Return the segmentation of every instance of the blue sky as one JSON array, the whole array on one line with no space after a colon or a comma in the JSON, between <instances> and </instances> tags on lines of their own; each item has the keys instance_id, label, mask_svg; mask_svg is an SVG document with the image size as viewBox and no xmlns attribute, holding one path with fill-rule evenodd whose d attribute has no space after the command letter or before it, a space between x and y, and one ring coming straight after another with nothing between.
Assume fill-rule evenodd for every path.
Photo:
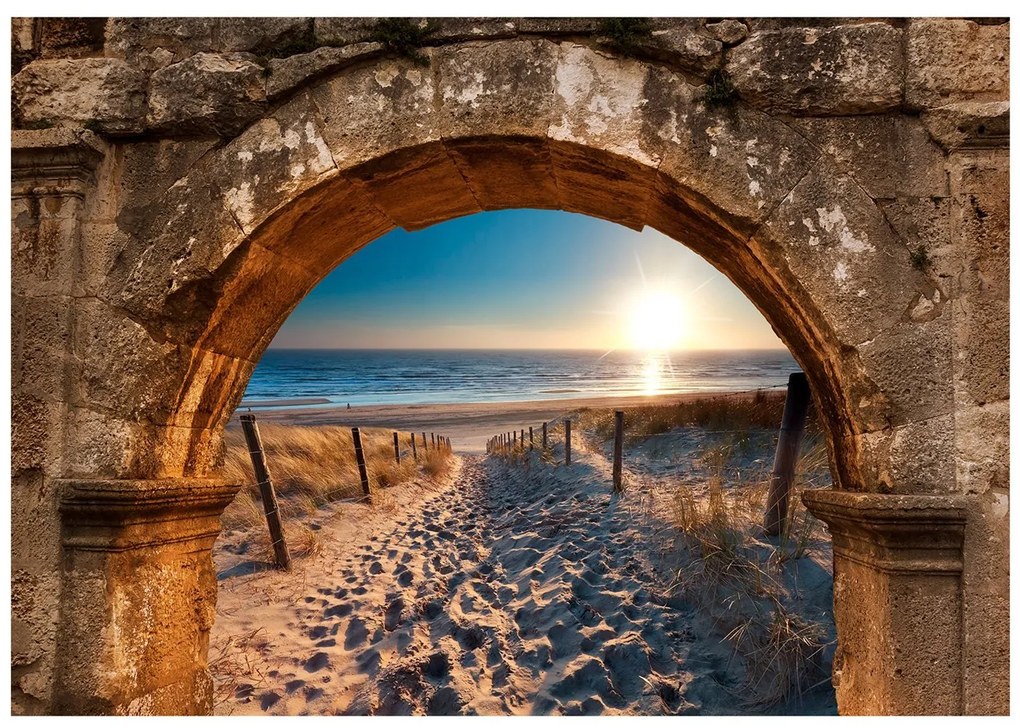
<instances>
[{"instance_id":1,"label":"blue sky","mask_svg":"<svg viewBox=\"0 0 1020 728\"><path fill-rule=\"evenodd\" d=\"M741 292L709 264L682 245L649 228L640 233L606 221L561 211L505 210L459 218L412 233L397 229L373 242L333 270L297 307L272 342L275 348L561 348L610 349L645 345L650 334L655 344L672 348L708 349L783 348L767 323Z\"/></svg>"}]
</instances>

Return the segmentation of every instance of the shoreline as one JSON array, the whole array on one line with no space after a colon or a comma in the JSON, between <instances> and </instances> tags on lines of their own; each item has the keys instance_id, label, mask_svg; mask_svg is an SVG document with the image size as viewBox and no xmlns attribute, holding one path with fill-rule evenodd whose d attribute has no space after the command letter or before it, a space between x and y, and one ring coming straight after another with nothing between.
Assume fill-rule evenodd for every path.
<instances>
[{"instance_id":1,"label":"shoreline","mask_svg":"<svg viewBox=\"0 0 1020 728\"><path fill-rule=\"evenodd\" d=\"M484 453L487 440L495 433L530 427L540 428L542 422L552 421L567 413L583 408L616 408L625 409L648 405L660 405L697 399L746 393L751 397L756 390L729 390L727 391L651 395L615 396L474 403L361 405L348 410L342 404L335 407L284 407L257 411L259 421L268 424L303 426L352 426L387 428L405 432L432 432L450 437L455 451L462 454ZM238 416L242 410L240 406L230 420L229 426L236 426Z\"/></svg>"}]
</instances>

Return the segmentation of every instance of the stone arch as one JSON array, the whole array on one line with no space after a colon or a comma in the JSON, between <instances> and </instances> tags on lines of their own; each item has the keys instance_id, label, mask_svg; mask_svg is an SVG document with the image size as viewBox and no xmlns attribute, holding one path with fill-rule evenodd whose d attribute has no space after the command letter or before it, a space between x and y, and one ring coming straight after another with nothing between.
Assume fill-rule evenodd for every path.
<instances>
[{"instance_id":1,"label":"stone arch","mask_svg":"<svg viewBox=\"0 0 1020 728\"><path fill-rule=\"evenodd\" d=\"M335 265L394 226L412 229L483 210L517 207L555 208L592 215L637 228L648 224L706 257L749 296L807 371L822 412L838 491L817 496L811 505L833 530L837 562L837 621L842 643L840 706L846 712L959 712L968 701L964 663L964 615L962 545L967 505L957 494L962 423L954 358L961 338L952 309L959 252L923 225L927 207L910 201L948 198L950 155L917 118L896 112L896 95L869 86L815 118L802 117L832 99L815 94L804 109L754 76L776 39L764 32L733 52L732 72L745 74L746 99L713 109L696 72L676 64L625 57L574 39L541 36L454 43L423 49L426 66L364 48L290 83L279 83L265 109L237 132L220 117L212 127L229 138L203 138L201 123L172 125L172 92L149 88L151 137L98 139L88 132L24 133L32 175L51 168L55 187L66 186L66 168L90 170L60 204L38 207L39 183L22 195L36 241L47 224L77 257L58 276L39 273L63 262L28 260L22 318L50 325L25 372L41 377L40 359L56 352L62 363L59 382L30 385L60 397L23 398L24 473L38 473L60 496L40 501L38 518L51 529L59 502L63 615L48 633L58 652L48 705L57 710L183 712L208 706L204 653L215 586L208 559L218 514L235 489L215 479L220 434L262 352L293 307ZM944 248L945 270L928 270L913 259L918 239ZM127 636L138 609L156 610L155 626ZM180 63L207 70L219 62L199 53ZM122 666L155 662L165 666L149 677ZM852 33L890 35L888 28L858 26ZM36 295L56 280L56 300ZM921 625L908 617L915 611L934 616ZM920 686L943 685L935 701ZM843 118L866 109L873 117Z\"/></svg>"}]
</instances>

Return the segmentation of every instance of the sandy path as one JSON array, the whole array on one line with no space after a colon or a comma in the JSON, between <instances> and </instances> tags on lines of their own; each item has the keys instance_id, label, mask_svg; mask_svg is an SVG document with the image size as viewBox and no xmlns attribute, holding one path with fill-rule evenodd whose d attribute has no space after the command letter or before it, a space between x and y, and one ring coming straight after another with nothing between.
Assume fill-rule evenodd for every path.
<instances>
[{"instance_id":1,"label":"sandy path","mask_svg":"<svg viewBox=\"0 0 1020 728\"><path fill-rule=\"evenodd\" d=\"M570 468L539 463L510 466L495 458L461 457L449 485L436 492L419 488L391 495L385 508L340 503L323 510L312 525L324 535L322 553L300 561L298 572L247 575L237 556L219 547L216 558L223 577L211 652L221 714L483 714L728 714L757 712L740 703L741 672L730 645L693 605L667 595L661 555L671 548L668 526L653 514L657 487L677 487L640 469L626 472L632 488L625 497L611 495L610 465L601 452L588 450L580 442ZM831 577L805 560L814 581L799 585L806 598L831 606ZM831 690L802 708L807 712L832 713Z\"/></svg>"},{"instance_id":2,"label":"sandy path","mask_svg":"<svg viewBox=\"0 0 1020 728\"><path fill-rule=\"evenodd\" d=\"M306 566L296 589L282 589L278 599L268 596L272 580L294 582L279 574L257 575L223 583L213 654L223 647L224 635L248 635L262 629L253 642L259 679L242 681L218 711L226 713L487 714L725 712L729 701L725 686L724 655L716 640L699 648L685 609L660 597L642 553L641 527L622 499L578 485L591 467L580 462L553 479L529 479L526 470L468 456L455 485L394 516L384 528L337 559ZM259 609L245 609L246 581L270 601Z\"/></svg>"}]
</instances>

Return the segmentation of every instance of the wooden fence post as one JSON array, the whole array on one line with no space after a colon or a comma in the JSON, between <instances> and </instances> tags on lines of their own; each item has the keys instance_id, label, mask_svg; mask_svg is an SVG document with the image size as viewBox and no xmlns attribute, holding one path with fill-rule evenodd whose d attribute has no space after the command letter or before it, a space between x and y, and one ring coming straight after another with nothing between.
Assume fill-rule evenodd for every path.
<instances>
[{"instance_id":1,"label":"wooden fence post","mask_svg":"<svg viewBox=\"0 0 1020 728\"><path fill-rule=\"evenodd\" d=\"M398 433L394 431L393 435L393 439L395 456L396 463L399 467L400 463L400 455Z\"/></svg>"},{"instance_id":2,"label":"wooden fence post","mask_svg":"<svg viewBox=\"0 0 1020 728\"><path fill-rule=\"evenodd\" d=\"M529 450L534 450L534 440L533 427L530 425L528 429L529 433Z\"/></svg>"},{"instance_id":3,"label":"wooden fence post","mask_svg":"<svg viewBox=\"0 0 1020 728\"><path fill-rule=\"evenodd\" d=\"M764 518L764 527L766 534L774 536L786 533L789 505L789 496L795 473L796 464L803 435L807 410L810 402L810 392L807 377L803 372L795 372L789 376L787 393L784 408L782 422Z\"/></svg>"},{"instance_id":4,"label":"wooden fence post","mask_svg":"<svg viewBox=\"0 0 1020 728\"><path fill-rule=\"evenodd\" d=\"M410 435L412 452L414 460L417 461L418 458L417 453L417 449L415 439L415 433L412 432Z\"/></svg>"},{"instance_id":5,"label":"wooden fence post","mask_svg":"<svg viewBox=\"0 0 1020 728\"><path fill-rule=\"evenodd\" d=\"M547 432L547 423L543 421L542 428L542 446L543 450L548 449Z\"/></svg>"},{"instance_id":6,"label":"wooden fence post","mask_svg":"<svg viewBox=\"0 0 1020 728\"><path fill-rule=\"evenodd\" d=\"M431 441L432 449L436 449L436 438L435 433L430 433L431 437Z\"/></svg>"},{"instance_id":7,"label":"wooden fence post","mask_svg":"<svg viewBox=\"0 0 1020 728\"><path fill-rule=\"evenodd\" d=\"M291 566L291 558L286 543L279 511L278 502L264 454L262 443L255 416L251 414L241 414L240 419L252 463L254 473L260 492L277 566L288 571Z\"/></svg>"},{"instance_id":8,"label":"wooden fence post","mask_svg":"<svg viewBox=\"0 0 1020 728\"><path fill-rule=\"evenodd\" d=\"M421 432L422 440L422 444L423 450L427 451L428 449L428 443L425 432Z\"/></svg>"},{"instance_id":9,"label":"wooden fence post","mask_svg":"<svg viewBox=\"0 0 1020 728\"><path fill-rule=\"evenodd\" d=\"M565 464L569 466L571 462L571 420L566 418L565 423Z\"/></svg>"},{"instance_id":10,"label":"wooden fence post","mask_svg":"<svg viewBox=\"0 0 1020 728\"><path fill-rule=\"evenodd\" d=\"M357 464L363 492L366 498L371 502L371 493L366 463L362 443L360 429L354 426L352 433Z\"/></svg>"},{"instance_id":11,"label":"wooden fence post","mask_svg":"<svg viewBox=\"0 0 1020 728\"><path fill-rule=\"evenodd\" d=\"M615 431L613 461L613 486L615 492L622 492L622 462L624 419L624 411L615 411Z\"/></svg>"}]
</instances>

